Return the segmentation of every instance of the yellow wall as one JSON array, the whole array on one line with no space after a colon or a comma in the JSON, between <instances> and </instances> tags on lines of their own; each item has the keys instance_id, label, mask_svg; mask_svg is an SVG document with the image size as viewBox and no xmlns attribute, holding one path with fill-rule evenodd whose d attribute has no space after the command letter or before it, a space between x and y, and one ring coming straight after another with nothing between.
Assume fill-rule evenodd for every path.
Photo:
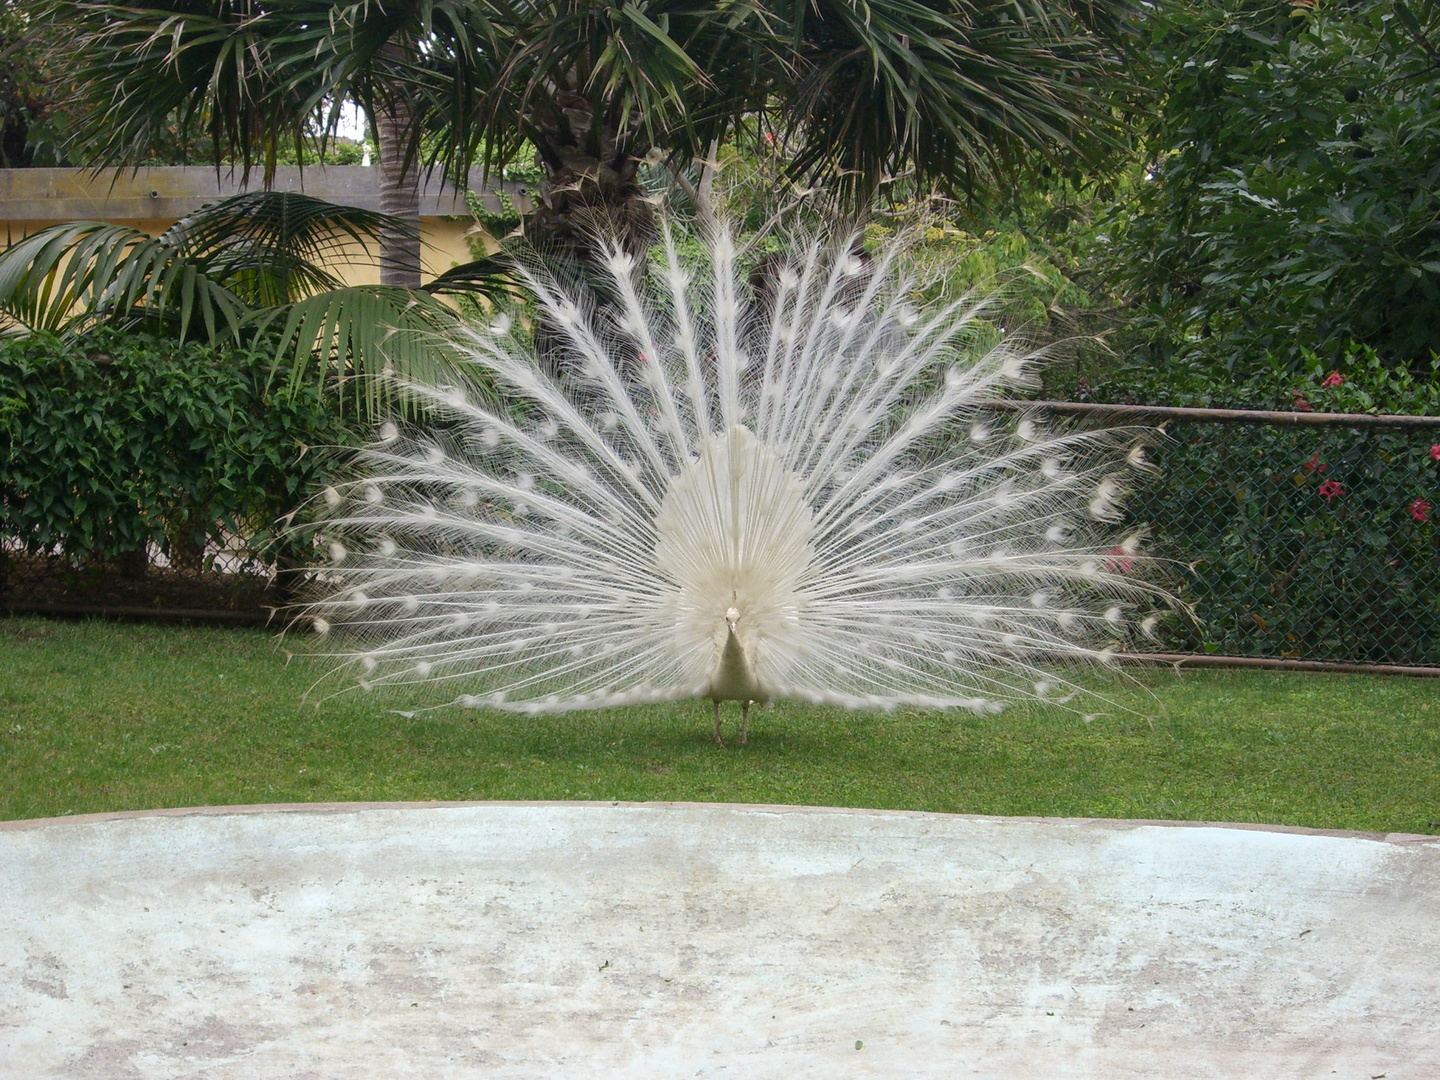
<instances>
[{"instance_id":1,"label":"yellow wall","mask_svg":"<svg viewBox=\"0 0 1440 1080\"><path fill-rule=\"evenodd\" d=\"M465 236L472 227L471 222L450 220L443 218L421 218L422 270L426 278L434 277L473 258ZM352 243L347 261L329 267L346 285L375 284L379 282L378 253L374 250L357 250ZM60 222L27 220L3 222L3 229L7 245L43 228ZM162 219L113 220L111 223L135 228L156 237L174 222Z\"/></svg>"}]
</instances>

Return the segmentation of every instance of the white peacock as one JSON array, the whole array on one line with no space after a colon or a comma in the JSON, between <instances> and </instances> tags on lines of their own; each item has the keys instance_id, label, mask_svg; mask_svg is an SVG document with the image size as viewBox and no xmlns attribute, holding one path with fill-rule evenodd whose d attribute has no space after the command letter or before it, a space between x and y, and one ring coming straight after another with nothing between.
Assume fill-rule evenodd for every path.
<instances>
[{"instance_id":1,"label":"white peacock","mask_svg":"<svg viewBox=\"0 0 1440 1080\"><path fill-rule=\"evenodd\" d=\"M516 323L502 314L466 343L474 364L510 403L498 410L454 387L414 387L434 422L402 432L392 422L359 458L355 480L327 490L335 588L306 612L320 632L344 631L346 667L362 687L431 680L455 685L458 703L534 714L696 698L712 700L718 742L721 701L740 701L745 742L750 704L784 699L887 711L901 705L995 711L1016 695L1066 700L1074 687L1046 667L1109 658L1138 631L1153 631L1160 592L1137 571L1138 535L1115 535L1128 474L1147 467L1135 432L1059 430L985 406L1028 384L1045 357L1009 340L991 345L986 302L964 295L918 305L900 242L860 257L851 238L792 237L786 254L767 256L769 287L758 300L745 281L743 253L725 229L716 229L698 257L682 258L676 227L664 220L647 275L617 243L600 247L607 303L559 282L536 263L519 267L566 375L543 374Z\"/></svg>"}]
</instances>

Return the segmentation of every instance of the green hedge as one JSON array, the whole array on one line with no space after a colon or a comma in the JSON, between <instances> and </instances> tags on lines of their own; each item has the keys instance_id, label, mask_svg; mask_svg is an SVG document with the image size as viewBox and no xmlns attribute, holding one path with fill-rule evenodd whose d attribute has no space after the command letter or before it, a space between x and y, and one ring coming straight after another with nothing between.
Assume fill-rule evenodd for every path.
<instances>
[{"instance_id":1,"label":"green hedge","mask_svg":"<svg viewBox=\"0 0 1440 1080\"><path fill-rule=\"evenodd\" d=\"M73 562L135 563L152 543L180 562L196 559L206 543L226 533L244 538L258 558L273 558L277 519L294 509L326 474L334 449L357 441L326 394L316 387L276 396L265 391L268 360L255 354L172 342L146 335L102 330L76 341L40 334L0 341L0 533L30 553L61 553Z\"/></svg>"}]
</instances>

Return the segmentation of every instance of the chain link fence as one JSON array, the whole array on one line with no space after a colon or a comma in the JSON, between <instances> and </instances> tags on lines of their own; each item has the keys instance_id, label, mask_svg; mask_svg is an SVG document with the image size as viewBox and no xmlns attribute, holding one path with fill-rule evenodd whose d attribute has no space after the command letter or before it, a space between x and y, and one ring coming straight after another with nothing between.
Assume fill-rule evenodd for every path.
<instances>
[{"instance_id":1,"label":"chain link fence","mask_svg":"<svg viewBox=\"0 0 1440 1080\"><path fill-rule=\"evenodd\" d=\"M189 558L163 554L151 545L142 558L137 551L121 565L95 561L76 562L62 553L44 554L27 553L0 538L0 610L16 614L184 619L197 621L260 624L271 620L271 611L285 602L276 586L274 568L245 554L212 547Z\"/></svg>"},{"instance_id":2,"label":"chain link fence","mask_svg":"<svg viewBox=\"0 0 1440 1080\"><path fill-rule=\"evenodd\" d=\"M1195 608L1196 622L1173 621L1162 645L1169 653L1318 663L1440 668L1440 417L1396 417L1047 403L1048 410L1094 422L1159 425L1163 433L1149 453L1159 470L1148 485L1130 498L1131 521L1149 529L1151 552L1173 562L1172 587Z\"/></svg>"}]
</instances>

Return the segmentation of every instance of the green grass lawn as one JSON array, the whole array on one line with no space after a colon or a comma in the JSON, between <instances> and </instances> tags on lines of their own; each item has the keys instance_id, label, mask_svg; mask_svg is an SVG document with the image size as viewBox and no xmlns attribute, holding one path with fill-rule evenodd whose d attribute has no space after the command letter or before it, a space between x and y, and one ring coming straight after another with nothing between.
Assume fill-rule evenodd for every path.
<instances>
[{"instance_id":1,"label":"green grass lawn","mask_svg":"<svg viewBox=\"0 0 1440 1080\"><path fill-rule=\"evenodd\" d=\"M1057 708L1014 707L994 717L905 711L883 716L785 704L754 711L748 747L711 745L708 702L537 718L452 708L401 716L414 702L383 695L346 695L314 706L301 699L321 668L285 657L271 634L245 630L0 618L0 819L175 806L339 800L521 799L688 800L852 806L978 813L1240 821L1382 831L1440 833L1440 682L1419 679L1242 672L1145 672L1138 684L1110 676L1102 690L1120 706L1090 721Z\"/></svg>"}]
</instances>

